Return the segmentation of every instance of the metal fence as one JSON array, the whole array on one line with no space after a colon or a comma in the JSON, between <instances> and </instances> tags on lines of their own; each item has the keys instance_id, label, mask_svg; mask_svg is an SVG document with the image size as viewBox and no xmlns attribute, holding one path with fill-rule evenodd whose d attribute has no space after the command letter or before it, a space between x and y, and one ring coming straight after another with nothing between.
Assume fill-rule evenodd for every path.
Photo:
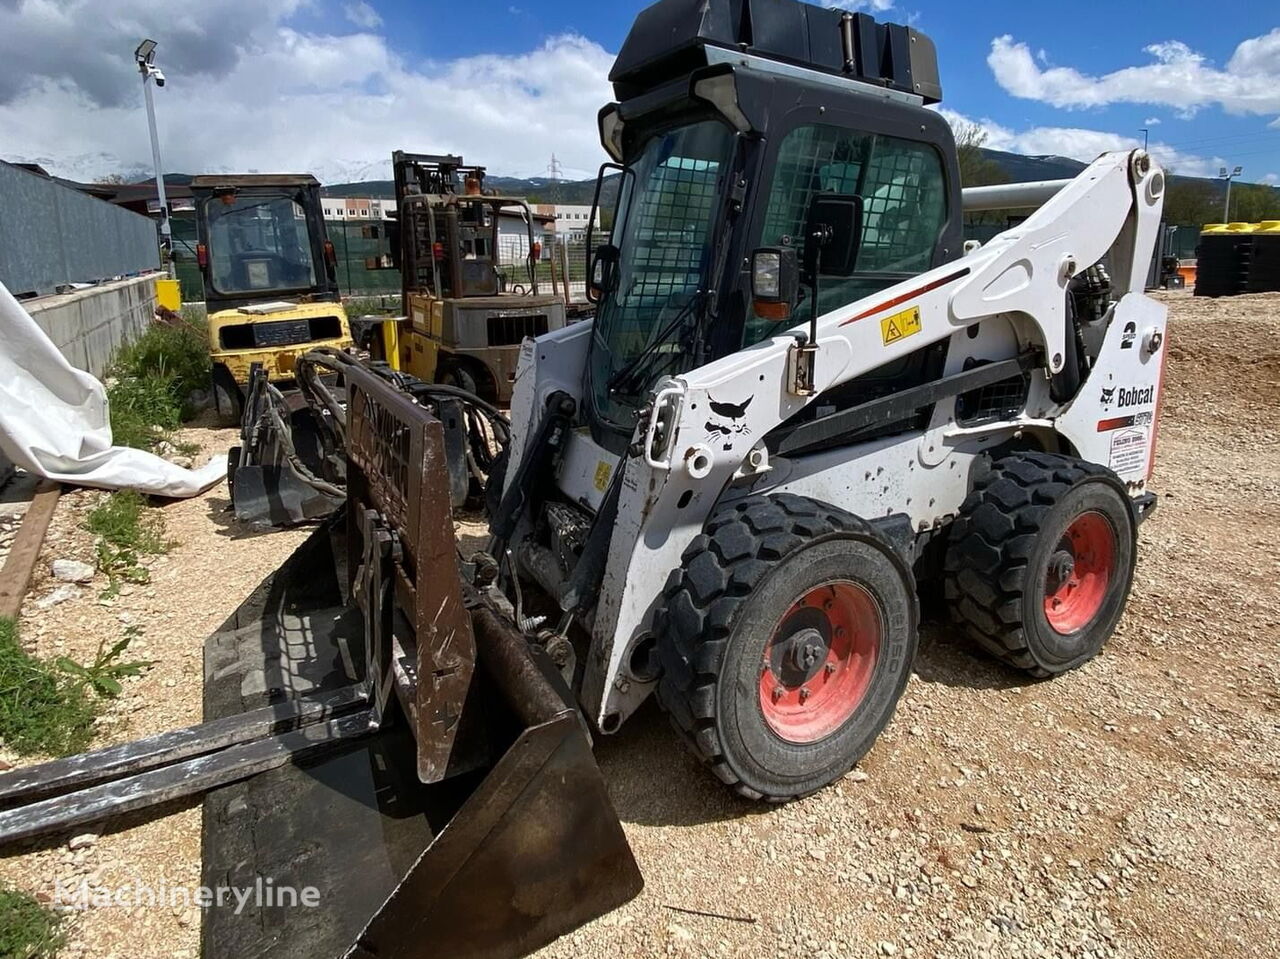
<instances>
[{"instance_id":1,"label":"metal fence","mask_svg":"<svg viewBox=\"0 0 1280 959\"><path fill-rule=\"evenodd\" d=\"M586 282L590 258L585 240L557 240L545 244L537 268L537 277L540 291L564 294L567 287L570 302L586 303ZM505 236L500 238L499 259L508 271L511 283L525 284L525 273L518 269L527 255L527 242L523 237ZM596 246L610 242L608 234L596 234L592 241Z\"/></svg>"},{"instance_id":2,"label":"metal fence","mask_svg":"<svg viewBox=\"0 0 1280 959\"><path fill-rule=\"evenodd\" d=\"M0 281L16 296L48 295L75 284L88 284L158 269L160 264L156 226L154 221L0 160Z\"/></svg>"}]
</instances>

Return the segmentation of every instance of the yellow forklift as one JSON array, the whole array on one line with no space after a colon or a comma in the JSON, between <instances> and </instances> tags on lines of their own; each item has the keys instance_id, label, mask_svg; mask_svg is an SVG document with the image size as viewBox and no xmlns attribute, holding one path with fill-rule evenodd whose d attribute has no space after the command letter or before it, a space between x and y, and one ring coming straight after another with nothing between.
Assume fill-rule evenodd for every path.
<instances>
[{"instance_id":1,"label":"yellow forklift","mask_svg":"<svg viewBox=\"0 0 1280 959\"><path fill-rule=\"evenodd\" d=\"M383 326L384 357L394 366L422 380L453 386L504 408L510 404L520 346L526 337L541 336L566 326L565 305L559 296L541 293L536 272L543 248L534 233L534 217L525 199L485 194L485 168L465 165L462 157L422 155L395 151L393 160L398 216L398 237L392 244L402 275L404 320ZM522 223L527 244L513 264L504 265L499 245L503 220Z\"/></svg>"},{"instance_id":2,"label":"yellow forklift","mask_svg":"<svg viewBox=\"0 0 1280 959\"><path fill-rule=\"evenodd\" d=\"M325 232L319 183L312 175L273 175L204 175L192 179L192 188L198 223L197 260L203 279L208 314L214 397L218 414L228 425L241 422L252 368L260 365L273 385L282 389L293 387L296 358L317 347L349 348L352 342L347 316L339 298L335 251Z\"/></svg>"}]
</instances>

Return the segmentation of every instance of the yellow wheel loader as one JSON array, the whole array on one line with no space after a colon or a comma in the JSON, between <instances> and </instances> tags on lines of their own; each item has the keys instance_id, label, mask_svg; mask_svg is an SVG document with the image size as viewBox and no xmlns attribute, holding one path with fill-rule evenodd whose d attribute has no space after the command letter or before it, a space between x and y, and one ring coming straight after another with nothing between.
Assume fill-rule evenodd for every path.
<instances>
[{"instance_id":1,"label":"yellow wheel loader","mask_svg":"<svg viewBox=\"0 0 1280 959\"><path fill-rule=\"evenodd\" d=\"M221 175L195 177L191 184L198 224L197 262L202 274L208 317L214 398L218 414L229 425L241 423L252 368L259 365L275 385L288 389L293 383L296 358L319 345L342 349L352 345L350 329L337 286L335 251L325 231L318 181L310 175Z\"/></svg>"},{"instance_id":2,"label":"yellow wheel loader","mask_svg":"<svg viewBox=\"0 0 1280 959\"><path fill-rule=\"evenodd\" d=\"M319 388L304 392L333 438L325 458L342 465L346 503L206 646L206 726L0 777L0 844L49 835L206 790L205 882L236 886L263 872L322 889L325 912L211 910L204 927L206 956L518 956L636 894L641 882L588 743L616 732L652 694L706 770L743 798L780 802L815 793L849 772L891 720L918 648L919 583L938 581L956 631L1010 667L1044 679L1088 664L1111 635L1133 587L1138 525L1148 518L1166 343L1164 308L1142 293L1159 228L1166 176L1143 150L1103 155L1075 180L961 191L954 136L932 105L942 98L933 43L911 28L790 0L662 0L639 15L610 76L618 99L599 113L601 140L620 176L611 243L595 250L590 277L597 318L522 343L509 424L478 396L328 350L301 359L304 384L328 370L346 381L345 399ZM459 555L448 512L452 480L476 466L484 417L505 449L489 464L490 538L482 551ZM1023 222L980 247L963 240L964 210L1029 210Z\"/></svg>"}]
</instances>

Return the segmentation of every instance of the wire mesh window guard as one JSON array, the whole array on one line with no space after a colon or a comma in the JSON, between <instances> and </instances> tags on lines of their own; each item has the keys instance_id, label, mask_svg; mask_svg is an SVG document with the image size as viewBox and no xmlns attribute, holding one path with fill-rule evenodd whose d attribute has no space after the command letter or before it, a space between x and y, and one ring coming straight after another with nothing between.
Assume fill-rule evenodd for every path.
<instances>
[{"instance_id":1,"label":"wire mesh window guard","mask_svg":"<svg viewBox=\"0 0 1280 959\"><path fill-rule=\"evenodd\" d=\"M827 125L801 126L787 135L779 151L760 246L792 246L803 258L804 230L812 197L819 192L861 195L864 205L863 234L855 277L848 278L822 278L819 309L824 313L861 298L928 269L946 217L945 183L940 157L930 145ZM776 331L776 326L758 317L748 324L747 343L755 342Z\"/></svg>"},{"instance_id":2,"label":"wire mesh window guard","mask_svg":"<svg viewBox=\"0 0 1280 959\"><path fill-rule=\"evenodd\" d=\"M706 121L671 130L650 140L625 176L615 216L614 236L619 248L618 272L613 287L599 307L596 335L603 348L593 353L592 377L597 409L616 422L626 422L630 404L617 404L606 386L610 379L650 345L651 339L677 321L687 310L698 289L707 265L724 173L734 138L729 128L717 121ZM690 357L689 345L683 338L692 323L671 334L670 342L657 347L648 381L661 372L671 372Z\"/></svg>"}]
</instances>

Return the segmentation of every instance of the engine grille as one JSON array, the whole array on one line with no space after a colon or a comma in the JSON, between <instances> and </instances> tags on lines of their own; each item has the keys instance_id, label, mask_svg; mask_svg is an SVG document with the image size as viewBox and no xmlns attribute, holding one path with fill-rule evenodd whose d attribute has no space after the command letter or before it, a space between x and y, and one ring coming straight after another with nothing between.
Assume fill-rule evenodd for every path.
<instances>
[{"instance_id":1,"label":"engine grille","mask_svg":"<svg viewBox=\"0 0 1280 959\"><path fill-rule=\"evenodd\" d=\"M341 321L337 316L240 324L223 327L220 331L219 337L222 348L228 350L266 349L341 338L342 334Z\"/></svg>"},{"instance_id":2,"label":"engine grille","mask_svg":"<svg viewBox=\"0 0 1280 959\"><path fill-rule=\"evenodd\" d=\"M1030 374L1021 374L960 395L956 402L957 421L962 425L971 426L1008 419L1016 416L1024 409L1029 392Z\"/></svg>"},{"instance_id":3,"label":"engine grille","mask_svg":"<svg viewBox=\"0 0 1280 959\"><path fill-rule=\"evenodd\" d=\"M488 317L488 346L511 346L521 344L526 337L536 337L546 334L549 328L548 316L544 314L493 316Z\"/></svg>"}]
</instances>

